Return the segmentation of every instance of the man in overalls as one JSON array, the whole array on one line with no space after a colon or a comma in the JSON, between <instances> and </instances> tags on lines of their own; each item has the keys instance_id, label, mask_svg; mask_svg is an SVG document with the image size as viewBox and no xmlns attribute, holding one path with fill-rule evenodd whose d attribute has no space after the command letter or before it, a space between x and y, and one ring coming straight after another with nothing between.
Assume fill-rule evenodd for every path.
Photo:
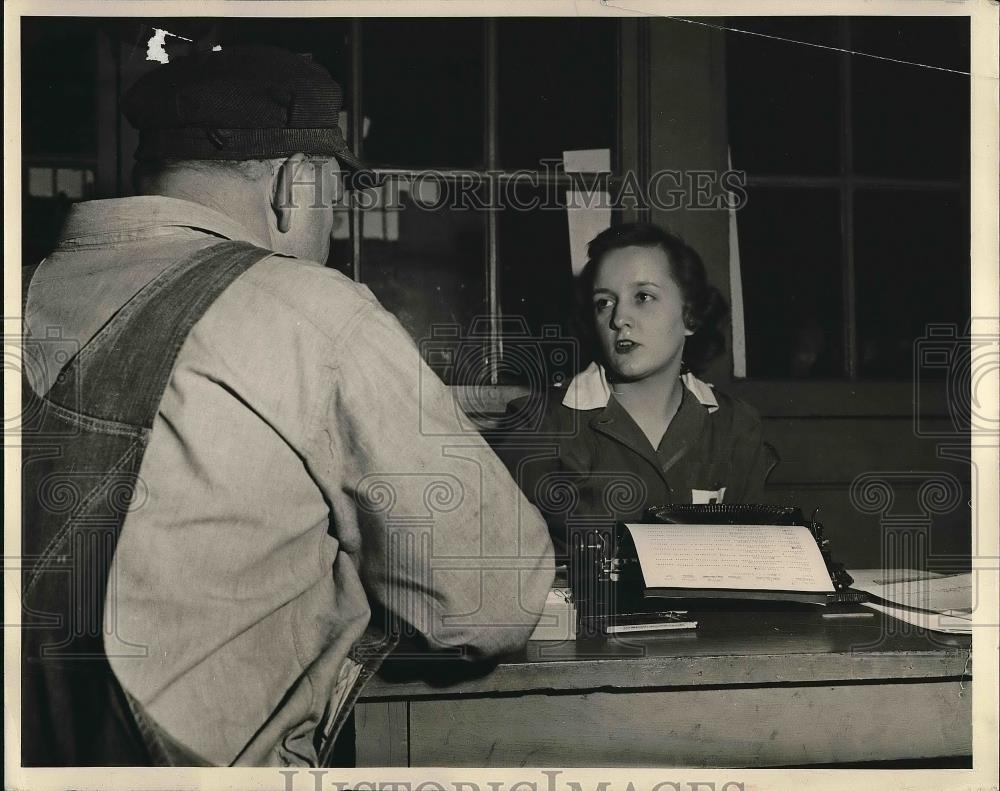
<instances>
[{"instance_id":1,"label":"man in overalls","mask_svg":"<svg viewBox=\"0 0 1000 791\"><path fill-rule=\"evenodd\" d=\"M449 392L426 366L406 332L364 287L325 267L343 169L360 168L337 127L342 90L317 63L279 49L230 47L159 66L125 96L125 113L140 132L136 197L76 204L54 253L37 268L27 294L24 434L22 756L25 765L180 764L315 765L323 762L362 686L397 640L429 656L475 661L519 649L536 623L553 576L552 550L545 524L480 437L466 431Z\"/></svg>"}]
</instances>

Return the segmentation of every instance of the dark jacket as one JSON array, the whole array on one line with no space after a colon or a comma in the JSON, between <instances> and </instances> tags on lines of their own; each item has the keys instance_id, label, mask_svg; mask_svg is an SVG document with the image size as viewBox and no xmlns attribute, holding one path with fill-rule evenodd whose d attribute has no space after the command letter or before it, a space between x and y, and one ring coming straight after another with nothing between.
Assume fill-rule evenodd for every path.
<instances>
[{"instance_id":1,"label":"dark jacket","mask_svg":"<svg viewBox=\"0 0 1000 791\"><path fill-rule=\"evenodd\" d=\"M778 459L772 448L763 442L760 418L750 406L693 379L695 391L685 386L681 404L659 445L655 450L631 416L611 395L603 407L577 408L567 405L567 390L557 390L513 400L509 405L505 432L495 447L528 498L543 512L559 555L564 557L570 531L575 528L606 527L614 522L639 520L648 507L671 503L761 503L765 480ZM594 406L593 391L581 406Z\"/></svg>"}]
</instances>

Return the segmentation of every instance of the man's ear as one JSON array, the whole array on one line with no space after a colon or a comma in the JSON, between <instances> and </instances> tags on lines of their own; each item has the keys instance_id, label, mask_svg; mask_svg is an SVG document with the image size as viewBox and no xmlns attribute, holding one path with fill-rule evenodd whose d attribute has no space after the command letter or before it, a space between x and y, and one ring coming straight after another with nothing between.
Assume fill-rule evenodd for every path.
<instances>
[{"instance_id":1,"label":"man's ear","mask_svg":"<svg viewBox=\"0 0 1000 791\"><path fill-rule=\"evenodd\" d=\"M297 152L289 157L280 165L274 177L272 197L272 208L274 212L278 231L285 234L290 230L292 221L292 212L295 207L293 200L293 187L300 169L307 158L303 152Z\"/></svg>"}]
</instances>

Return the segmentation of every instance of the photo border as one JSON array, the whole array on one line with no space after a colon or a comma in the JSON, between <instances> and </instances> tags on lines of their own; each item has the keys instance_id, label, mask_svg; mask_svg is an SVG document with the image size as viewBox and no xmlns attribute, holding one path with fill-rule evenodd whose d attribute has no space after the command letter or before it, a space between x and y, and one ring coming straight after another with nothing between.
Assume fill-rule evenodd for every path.
<instances>
[{"instance_id":1,"label":"photo border","mask_svg":"<svg viewBox=\"0 0 1000 791\"><path fill-rule=\"evenodd\" d=\"M997 604L1000 551L997 546L998 480L1000 476L1000 450L996 436L972 437L972 469L977 473L974 524L980 532L971 566L982 588L976 618L985 627L972 629L976 669L973 687L974 768L966 770L742 769L566 769L553 779L554 769L460 769L424 768L299 770L290 789L287 769L128 769L114 768L20 769L20 631L5 628L4 653L5 786L18 789L167 788L270 789L280 791L321 791L377 783L424 790L474 791L473 787L501 791L559 791L574 782L583 791L608 783L605 791L685 788L744 789L861 788L960 789L997 791L998 628ZM998 71L998 2L992 1L940 2L936 0L829 0L794 6L788 2L724 0L661 2L539 1L498 2L386 0L327 2L320 0L235 0L223 2L130 2L5 0L4 7L4 194L5 200L4 335L20 333L21 190L20 113L20 16L258 16L262 17L503 16L898 16L969 16L971 23L971 145L972 267L971 316L977 317L972 331L995 338L1000 334L1000 298L998 226ZM18 623L20 575L15 567L20 551L20 450L5 446L4 623ZM18 411L21 379L5 366L4 387L5 419ZM997 376L990 376L979 393L991 418L1000 403Z\"/></svg>"}]
</instances>

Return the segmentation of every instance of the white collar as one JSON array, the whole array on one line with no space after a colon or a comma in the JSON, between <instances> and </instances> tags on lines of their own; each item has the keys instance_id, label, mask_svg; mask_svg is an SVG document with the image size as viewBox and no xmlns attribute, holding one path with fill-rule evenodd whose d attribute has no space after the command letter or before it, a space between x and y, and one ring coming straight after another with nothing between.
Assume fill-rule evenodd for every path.
<instances>
[{"instance_id":1,"label":"white collar","mask_svg":"<svg viewBox=\"0 0 1000 791\"><path fill-rule=\"evenodd\" d=\"M171 227L191 228L235 241L245 241L265 249L271 248L242 224L217 210L192 201L158 195L146 195L121 198L85 201L74 204L71 208L59 236L60 246L73 246L83 243L93 244L104 243L123 237L133 239L141 232L152 233Z\"/></svg>"},{"instance_id":2,"label":"white collar","mask_svg":"<svg viewBox=\"0 0 1000 791\"><path fill-rule=\"evenodd\" d=\"M607 381L604 367L593 361L588 367L573 378L567 388L562 404L572 409L589 410L606 407L610 399L611 389ZM680 377L685 386L711 414L719 409L719 404L712 390L713 386L698 379L691 373L686 373Z\"/></svg>"}]
</instances>

